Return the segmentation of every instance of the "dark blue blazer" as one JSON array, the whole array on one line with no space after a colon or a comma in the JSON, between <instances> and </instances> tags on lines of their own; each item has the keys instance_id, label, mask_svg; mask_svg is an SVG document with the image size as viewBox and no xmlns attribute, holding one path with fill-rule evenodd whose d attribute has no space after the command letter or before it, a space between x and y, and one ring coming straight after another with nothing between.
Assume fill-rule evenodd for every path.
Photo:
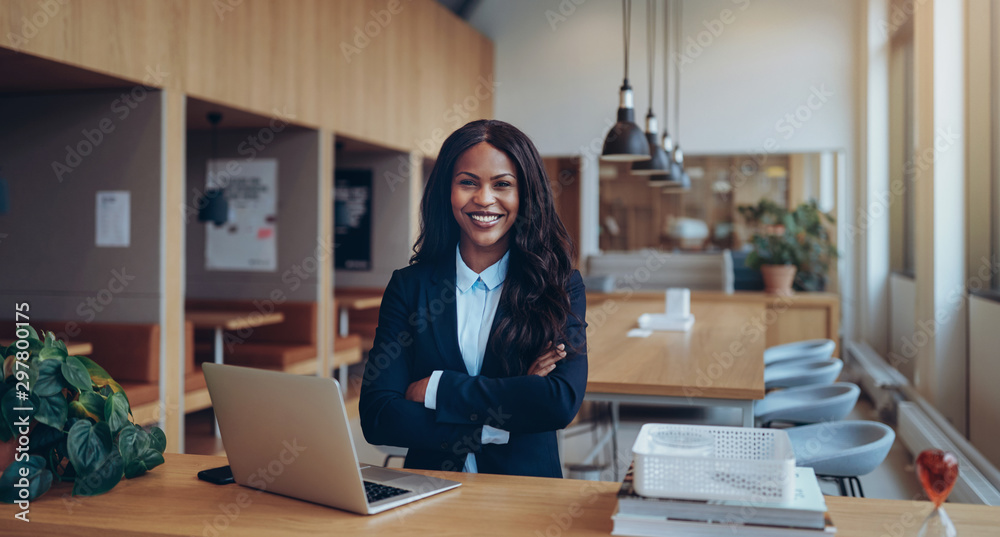
<instances>
[{"instance_id":1,"label":"dark blue blazer","mask_svg":"<svg viewBox=\"0 0 1000 537\"><path fill-rule=\"evenodd\" d=\"M474 453L480 473L563 477L555 432L571 423L582 404L587 380L585 293L580 273L574 270L567 286L572 311L564 331L578 351L570 351L547 376L505 376L500 358L487 350L479 377L468 375L458 344L456 304L455 259L454 255L439 265L419 264L394 271L381 303L375 339L364 373L360 399L360 419L366 440L373 444L405 447L409 449L405 462L407 468L450 471L462 471L467 453ZM404 399L408 384L431 375L434 370L444 370L438 389L436 410L426 409L423 404ZM484 424L511 432L508 444L501 445L480 443ZM493 329L506 313L501 305L496 313Z\"/></svg>"}]
</instances>

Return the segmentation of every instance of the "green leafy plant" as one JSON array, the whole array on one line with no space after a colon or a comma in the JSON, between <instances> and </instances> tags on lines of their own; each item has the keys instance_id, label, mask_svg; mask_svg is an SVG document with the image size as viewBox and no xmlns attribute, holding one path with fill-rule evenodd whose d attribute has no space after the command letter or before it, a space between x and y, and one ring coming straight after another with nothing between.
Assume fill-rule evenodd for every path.
<instances>
[{"instance_id":1,"label":"green leafy plant","mask_svg":"<svg viewBox=\"0 0 1000 537\"><path fill-rule=\"evenodd\" d=\"M0 474L0 501L11 503L21 500L32 500L47 492L54 481L73 481L73 495L90 496L110 491L122 478L137 477L163 463L166 438L161 428L153 427L148 431L133 423L129 401L122 387L98 364L84 356L68 356L66 344L48 331L43 340L31 326L19 330L20 339L7 348L1 347L4 381L0 387L0 442L13 442L26 447L26 451L18 451L14 461ZM27 477L28 487L15 486L23 477ZM19 496L20 489L27 489L27 497ZM21 438L26 429L26 440Z\"/></svg>"},{"instance_id":2,"label":"green leafy plant","mask_svg":"<svg viewBox=\"0 0 1000 537\"><path fill-rule=\"evenodd\" d=\"M795 265L798 270L795 280L795 289L809 291L818 291L825 288L830 261L840 255L833 244L826 226L836 221L831 214L820 211L815 200L803 203L791 211L768 199L763 199L756 205L739 206L738 211L755 230L750 242L754 249L746 259L746 265L757 270L763 265Z\"/></svg>"}]
</instances>

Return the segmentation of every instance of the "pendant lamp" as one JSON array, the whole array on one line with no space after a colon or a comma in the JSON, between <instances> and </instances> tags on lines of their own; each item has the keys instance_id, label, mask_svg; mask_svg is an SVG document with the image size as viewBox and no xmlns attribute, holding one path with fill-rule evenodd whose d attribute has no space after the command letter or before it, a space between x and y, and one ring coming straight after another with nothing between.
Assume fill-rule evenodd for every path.
<instances>
[{"instance_id":1,"label":"pendant lamp","mask_svg":"<svg viewBox=\"0 0 1000 537\"><path fill-rule=\"evenodd\" d=\"M199 203L198 221L203 222L211 222L218 226L222 226L227 222L229 209L224 187L223 188L207 189ZM222 119L222 114L217 112L208 112L207 119L212 126L211 135L211 157L214 162L217 158L217 128Z\"/></svg>"},{"instance_id":2,"label":"pendant lamp","mask_svg":"<svg viewBox=\"0 0 1000 537\"><path fill-rule=\"evenodd\" d=\"M684 170L684 156L679 141L672 141L673 149L671 156L671 175L674 180L666 187L671 191L685 191L690 190L691 183L690 178ZM675 86L674 97L674 109L675 133L679 132L680 102L680 69L679 62L674 61L675 73L674 82ZM680 50L681 44L681 24L682 2L678 2L674 19L674 25L673 36L676 50ZM668 138L664 138L664 145L668 144Z\"/></svg>"},{"instance_id":3,"label":"pendant lamp","mask_svg":"<svg viewBox=\"0 0 1000 537\"><path fill-rule=\"evenodd\" d=\"M634 121L634 113L633 92L628 80L628 69L630 30L631 6L629 0L623 0L623 26L625 67L623 84L620 89L620 101L616 122L605 137L602 153L601 160L619 162L630 162L650 160L649 146L645 135Z\"/></svg>"},{"instance_id":4,"label":"pendant lamp","mask_svg":"<svg viewBox=\"0 0 1000 537\"><path fill-rule=\"evenodd\" d=\"M655 15L657 0L647 0L647 53L649 92L649 107L646 117L646 128L645 135L651 160L634 162L631 168L632 174L650 176L650 186L663 186L659 184L669 181L669 174L670 158L658 141L658 124L652 108L654 90L656 46L656 25L657 21Z\"/></svg>"}]
</instances>

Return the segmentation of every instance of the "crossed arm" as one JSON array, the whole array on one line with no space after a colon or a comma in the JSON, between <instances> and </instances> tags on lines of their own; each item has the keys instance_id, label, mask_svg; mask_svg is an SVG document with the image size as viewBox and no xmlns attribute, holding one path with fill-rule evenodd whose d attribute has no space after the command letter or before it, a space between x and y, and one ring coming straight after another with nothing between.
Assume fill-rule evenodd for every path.
<instances>
[{"instance_id":1,"label":"crossed arm","mask_svg":"<svg viewBox=\"0 0 1000 537\"><path fill-rule=\"evenodd\" d=\"M395 341L402 331L409 331L408 313L398 271L390 281L383 298L374 349L384 349L368 359L361 394L361 419L366 439L372 443L448 451L469 438L480 439L483 425L487 425L514 433L528 433L554 430L565 427L573 418L581 405L586 385L587 371L584 288L579 274L574 272L569 287L572 313L565 330L569 345L565 354L556 349L537 358L527 376L491 378L444 370L438 386L436 410L424 408L422 392L426 379L411 383L410 367L411 349L379 344ZM395 355L385 352L385 348L399 348Z\"/></svg>"}]
</instances>

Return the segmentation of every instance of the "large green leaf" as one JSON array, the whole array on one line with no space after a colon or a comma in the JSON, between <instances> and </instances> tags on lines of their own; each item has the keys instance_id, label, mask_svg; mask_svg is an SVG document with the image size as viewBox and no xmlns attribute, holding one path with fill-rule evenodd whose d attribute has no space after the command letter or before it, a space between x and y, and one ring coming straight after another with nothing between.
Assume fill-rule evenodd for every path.
<instances>
[{"instance_id":1,"label":"large green leaf","mask_svg":"<svg viewBox=\"0 0 1000 537\"><path fill-rule=\"evenodd\" d=\"M62 360L56 359L44 360L44 359L35 363L35 365L38 369L38 376L36 382L32 386L31 392L44 397L59 394L63 388L69 386L64 379L62 372Z\"/></svg>"},{"instance_id":2,"label":"large green leaf","mask_svg":"<svg viewBox=\"0 0 1000 537\"><path fill-rule=\"evenodd\" d=\"M67 446L69 458L78 476L88 475L97 470L113 449L112 434L106 422L94 424L86 420L80 420L73 424L68 433Z\"/></svg>"},{"instance_id":3,"label":"large green leaf","mask_svg":"<svg viewBox=\"0 0 1000 537\"><path fill-rule=\"evenodd\" d=\"M93 391L85 391L80 393L79 397L77 401L72 401L69 405L69 411L71 416L79 418L90 418L95 422L104 421L105 398Z\"/></svg>"},{"instance_id":4,"label":"large green leaf","mask_svg":"<svg viewBox=\"0 0 1000 537\"><path fill-rule=\"evenodd\" d=\"M37 421L58 429L62 429L68 417L68 404L65 397L59 393L54 395L38 398L38 406L34 416Z\"/></svg>"},{"instance_id":5,"label":"large green leaf","mask_svg":"<svg viewBox=\"0 0 1000 537\"><path fill-rule=\"evenodd\" d=\"M61 372L66 381L82 393L85 392L92 392L92 382L88 370L76 356L71 356L66 358L61 367Z\"/></svg>"},{"instance_id":6,"label":"large green leaf","mask_svg":"<svg viewBox=\"0 0 1000 537\"><path fill-rule=\"evenodd\" d=\"M45 347L53 347L56 340L54 333L50 331L43 331L43 337L44 335L43 343Z\"/></svg>"},{"instance_id":7,"label":"large green leaf","mask_svg":"<svg viewBox=\"0 0 1000 537\"><path fill-rule=\"evenodd\" d=\"M0 440L5 442L10 440L17 434L20 427L20 423L28 422L29 424L38 407L39 398L31 393L26 401L18 398L18 389L12 385L0 398L0 414L2 414L3 422L0 426ZM15 408L26 409L32 410L15 410Z\"/></svg>"},{"instance_id":8,"label":"large green leaf","mask_svg":"<svg viewBox=\"0 0 1000 537\"><path fill-rule=\"evenodd\" d=\"M67 357L67 354L65 350L55 346L48 346L42 348L39 352L39 357L43 360L57 359L61 359Z\"/></svg>"},{"instance_id":9,"label":"large green leaf","mask_svg":"<svg viewBox=\"0 0 1000 537\"><path fill-rule=\"evenodd\" d=\"M151 442L151 446L161 453L165 452L166 446L166 440L164 432L158 426L153 426L150 430Z\"/></svg>"},{"instance_id":10,"label":"large green leaf","mask_svg":"<svg viewBox=\"0 0 1000 537\"><path fill-rule=\"evenodd\" d=\"M102 388L108 385L114 393L124 392L123 388L99 365L88 357L80 356L76 356L89 372L93 385Z\"/></svg>"},{"instance_id":11,"label":"large green leaf","mask_svg":"<svg viewBox=\"0 0 1000 537\"><path fill-rule=\"evenodd\" d=\"M29 325L26 327L29 333L29 339L33 339L37 341L40 341L41 339L35 329Z\"/></svg>"},{"instance_id":12,"label":"large green leaf","mask_svg":"<svg viewBox=\"0 0 1000 537\"><path fill-rule=\"evenodd\" d=\"M16 461L9 465L0 477L0 501L7 503L13 503L24 500L30 501L39 497L50 489L53 479L52 472L45 468L45 458L37 456L32 456L24 461ZM28 487L14 486L21 481L22 477L27 479ZM28 491L26 497L21 497L19 492L24 489Z\"/></svg>"},{"instance_id":13,"label":"large green leaf","mask_svg":"<svg viewBox=\"0 0 1000 537\"><path fill-rule=\"evenodd\" d=\"M66 433L61 430L36 422L30 433L30 448L29 452L33 454L44 454L51 450L53 446L65 440Z\"/></svg>"},{"instance_id":14,"label":"large green leaf","mask_svg":"<svg viewBox=\"0 0 1000 537\"><path fill-rule=\"evenodd\" d=\"M113 394L107 398L104 407L104 418L110 428L112 434L117 435L120 430L126 425L130 423L128 418L129 410L128 402L123 392Z\"/></svg>"},{"instance_id":15,"label":"large green leaf","mask_svg":"<svg viewBox=\"0 0 1000 537\"><path fill-rule=\"evenodd\" d=\"M75 471L73 494L87 496L104 493L111 489L121 480L123 472L123 462L120 454L113 444L113 437L107 423L93 424L86 420L80 420L73 424L68 434L67 443L68 456Z\"/></svg>"},{"instance_id":16,"label":"large green leaf","mask_svg":"<svg viewBox=\"0 0 1000 537\"><path fill-rule=\"evenodd\" d=\"M141 428L131 424L122 430L118 438L119 451L123 459L124 465L124 476L129 479L139 476L164 462L162 452L157 450L152 444L152 435Z\"/></svg>"},{"instance_id":17,"label":"large green leaf","mask_svg":"<svg viewBox=\"0 0 1000 537\"><path fill-rule=\"evenodd\" d=\"M112 448L108 454L98 462L97 466L90 472L82 473L78 470L74 482L73 495L84 496L91 496L105 493L115 487L122 478L123 474L123 462L119 451ZM106 425L102 423L97 425Z\"/></svg>"}]
</instances>

